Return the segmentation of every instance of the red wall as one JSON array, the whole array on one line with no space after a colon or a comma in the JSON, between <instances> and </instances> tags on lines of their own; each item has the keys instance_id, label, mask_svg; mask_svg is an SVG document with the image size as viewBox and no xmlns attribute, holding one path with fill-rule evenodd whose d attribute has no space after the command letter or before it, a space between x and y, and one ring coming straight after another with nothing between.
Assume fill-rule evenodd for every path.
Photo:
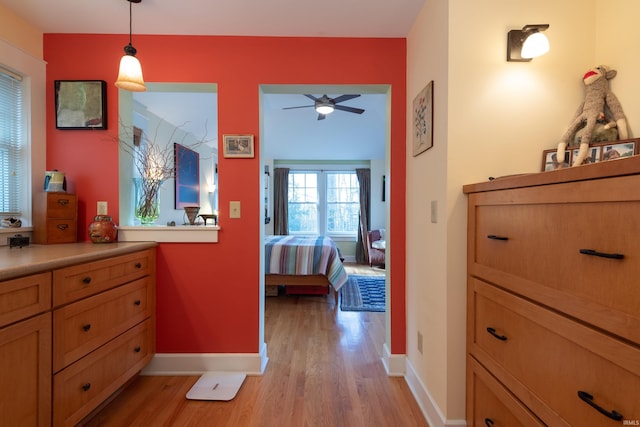
<instances>
[{"instance_id":1,"label":"red wall","mask_svg":"<svg viewBox=\"0 0 640 427\"><path fill-rule=\"evenodd\" d=\"M404 355L406 346L405 297L405 119L406 97L405 74L406 41L401 39L270 38L250 37L157 36L133 36L147 82L197 82L218 84L218 142L225 133L255 134L259 150L259 84L386 84L392 87L391 160L391 228L393 235L391 352ZM157 291L157 352L162 353L256 353L259 349L259 284L261 212L259 200L260 168L259 152L254 159L219 159L219 198L221 231L218 244L163 243L158 248ZM118 125L118 90L114 85L118 64L128 37L124 35L94 35L48 34L44 37L44 58L47 63L47 170L56 169L66 172L69 190L79 194L79 240L89 240L85 230L95 214L97 200L108 200L110 214L118 221L118 152L116 140ZM56 130L55 125L53 81L74 80L107 80L108 130ZM227 208L230 200L242 201L242 219L229 219Z\"/></svg>"}]
</instances>

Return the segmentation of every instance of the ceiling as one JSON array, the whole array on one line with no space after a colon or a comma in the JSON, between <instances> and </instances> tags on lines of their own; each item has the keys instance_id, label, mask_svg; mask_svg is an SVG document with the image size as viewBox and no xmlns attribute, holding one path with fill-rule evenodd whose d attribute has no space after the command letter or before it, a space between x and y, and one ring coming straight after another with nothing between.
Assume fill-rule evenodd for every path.
<instances>
[{"instance_id":1,"label":"ceiling","mask_svg":"<svg viewBox=\"0 0 640 427\"><path fill-rule=\"evenodd\" d=\"M193 0L142 0L141 4L132 4L133 34L214 35L325 37L406 37L425 0ZM46 33L71 33L121 34L129 32L129 2L125 0L0 0L0 4L11 10Z\"/></svg>"},{"instance_id":2,"label":"ceiling","mask_svg":"<svg viewBox=\"0 0 640 427\"><path fill-rule=\"evenodd\" d=\"M406 37L425 0L242 0L190 0L186 2L171 0L144 0L137 4L132 4L134 43L136 34L278 36L313 37ZM287 86L273 87L263 95L261 108L266 158L339 160L344 159L383 159L385 154L386 99L379 89L327 87L317 86L298 86L288 92ZM129 30L129 2L125 0L0 0L1 5L11 10L46 33L126 34ZM193 94L184 94L184 99L179 100L153 96L146 97L147 107L157 115L166 118L199 136L207 122L208 135L217 135L209 123L217 123L217 108L203 108L193 100ZM284 107L311 105L312 101L301 94L306 93L320 97L325 93L331 97L346 93L361 93L361 97L347 101L342 104L367 110L361 115L338 111L319 121L312 107L283 111Z\"/></svg>"}]
</instances>

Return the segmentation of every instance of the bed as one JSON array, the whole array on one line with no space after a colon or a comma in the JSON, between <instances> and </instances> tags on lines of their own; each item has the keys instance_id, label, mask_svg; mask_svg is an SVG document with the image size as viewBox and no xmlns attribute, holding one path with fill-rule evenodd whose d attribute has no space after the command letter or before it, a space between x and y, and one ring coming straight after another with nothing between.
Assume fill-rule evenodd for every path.
<instances>
[{"instance_id":1,"label":"bed","mask_svg":"<svg viewBox=\"0 0 640 427\"><path fill-rule=\"evenodd\" d=\"M339 252L333 240L327 236L307 237L286 235L288 236L265 236L265 285L328 286L334 290L336 301L339 289L348 281L348 276L342 264Z\"/></svg>"}]
</instances>

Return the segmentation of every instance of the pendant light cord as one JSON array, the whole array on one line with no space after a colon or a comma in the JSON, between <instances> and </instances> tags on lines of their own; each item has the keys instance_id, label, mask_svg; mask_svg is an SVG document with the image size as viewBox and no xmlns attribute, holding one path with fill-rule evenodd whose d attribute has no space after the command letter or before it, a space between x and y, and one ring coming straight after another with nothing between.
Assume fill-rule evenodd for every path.
<instances>
[{"instance_id":1,"label":"pendant light cord","mask_svg":"<svg viewBox=\"0 0 640 427\"><path fill-rule=\"evenodd\" d=\"M130 28L130 39L129 44L132 45L132 1L129 0L130 8L130 20L129 24Z\"/></svg>"}]
</instances>

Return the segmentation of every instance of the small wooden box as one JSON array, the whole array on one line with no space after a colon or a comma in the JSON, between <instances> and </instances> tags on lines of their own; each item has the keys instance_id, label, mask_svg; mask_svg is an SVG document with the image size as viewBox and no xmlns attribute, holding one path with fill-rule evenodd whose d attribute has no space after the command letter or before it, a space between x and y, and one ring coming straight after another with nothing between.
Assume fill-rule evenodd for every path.
<instances>
[{"instance_id":1,"label":"small wooden box","mask_svg":"<svg viewBox=\"0 0 640 427\"><path fill-rule=\"evenodd\" d=\"M34 196L34 221L33 243L40 244L72 243L77 241L77 195L63 192L45 192Z\"/></svg>"}]
</instances>

